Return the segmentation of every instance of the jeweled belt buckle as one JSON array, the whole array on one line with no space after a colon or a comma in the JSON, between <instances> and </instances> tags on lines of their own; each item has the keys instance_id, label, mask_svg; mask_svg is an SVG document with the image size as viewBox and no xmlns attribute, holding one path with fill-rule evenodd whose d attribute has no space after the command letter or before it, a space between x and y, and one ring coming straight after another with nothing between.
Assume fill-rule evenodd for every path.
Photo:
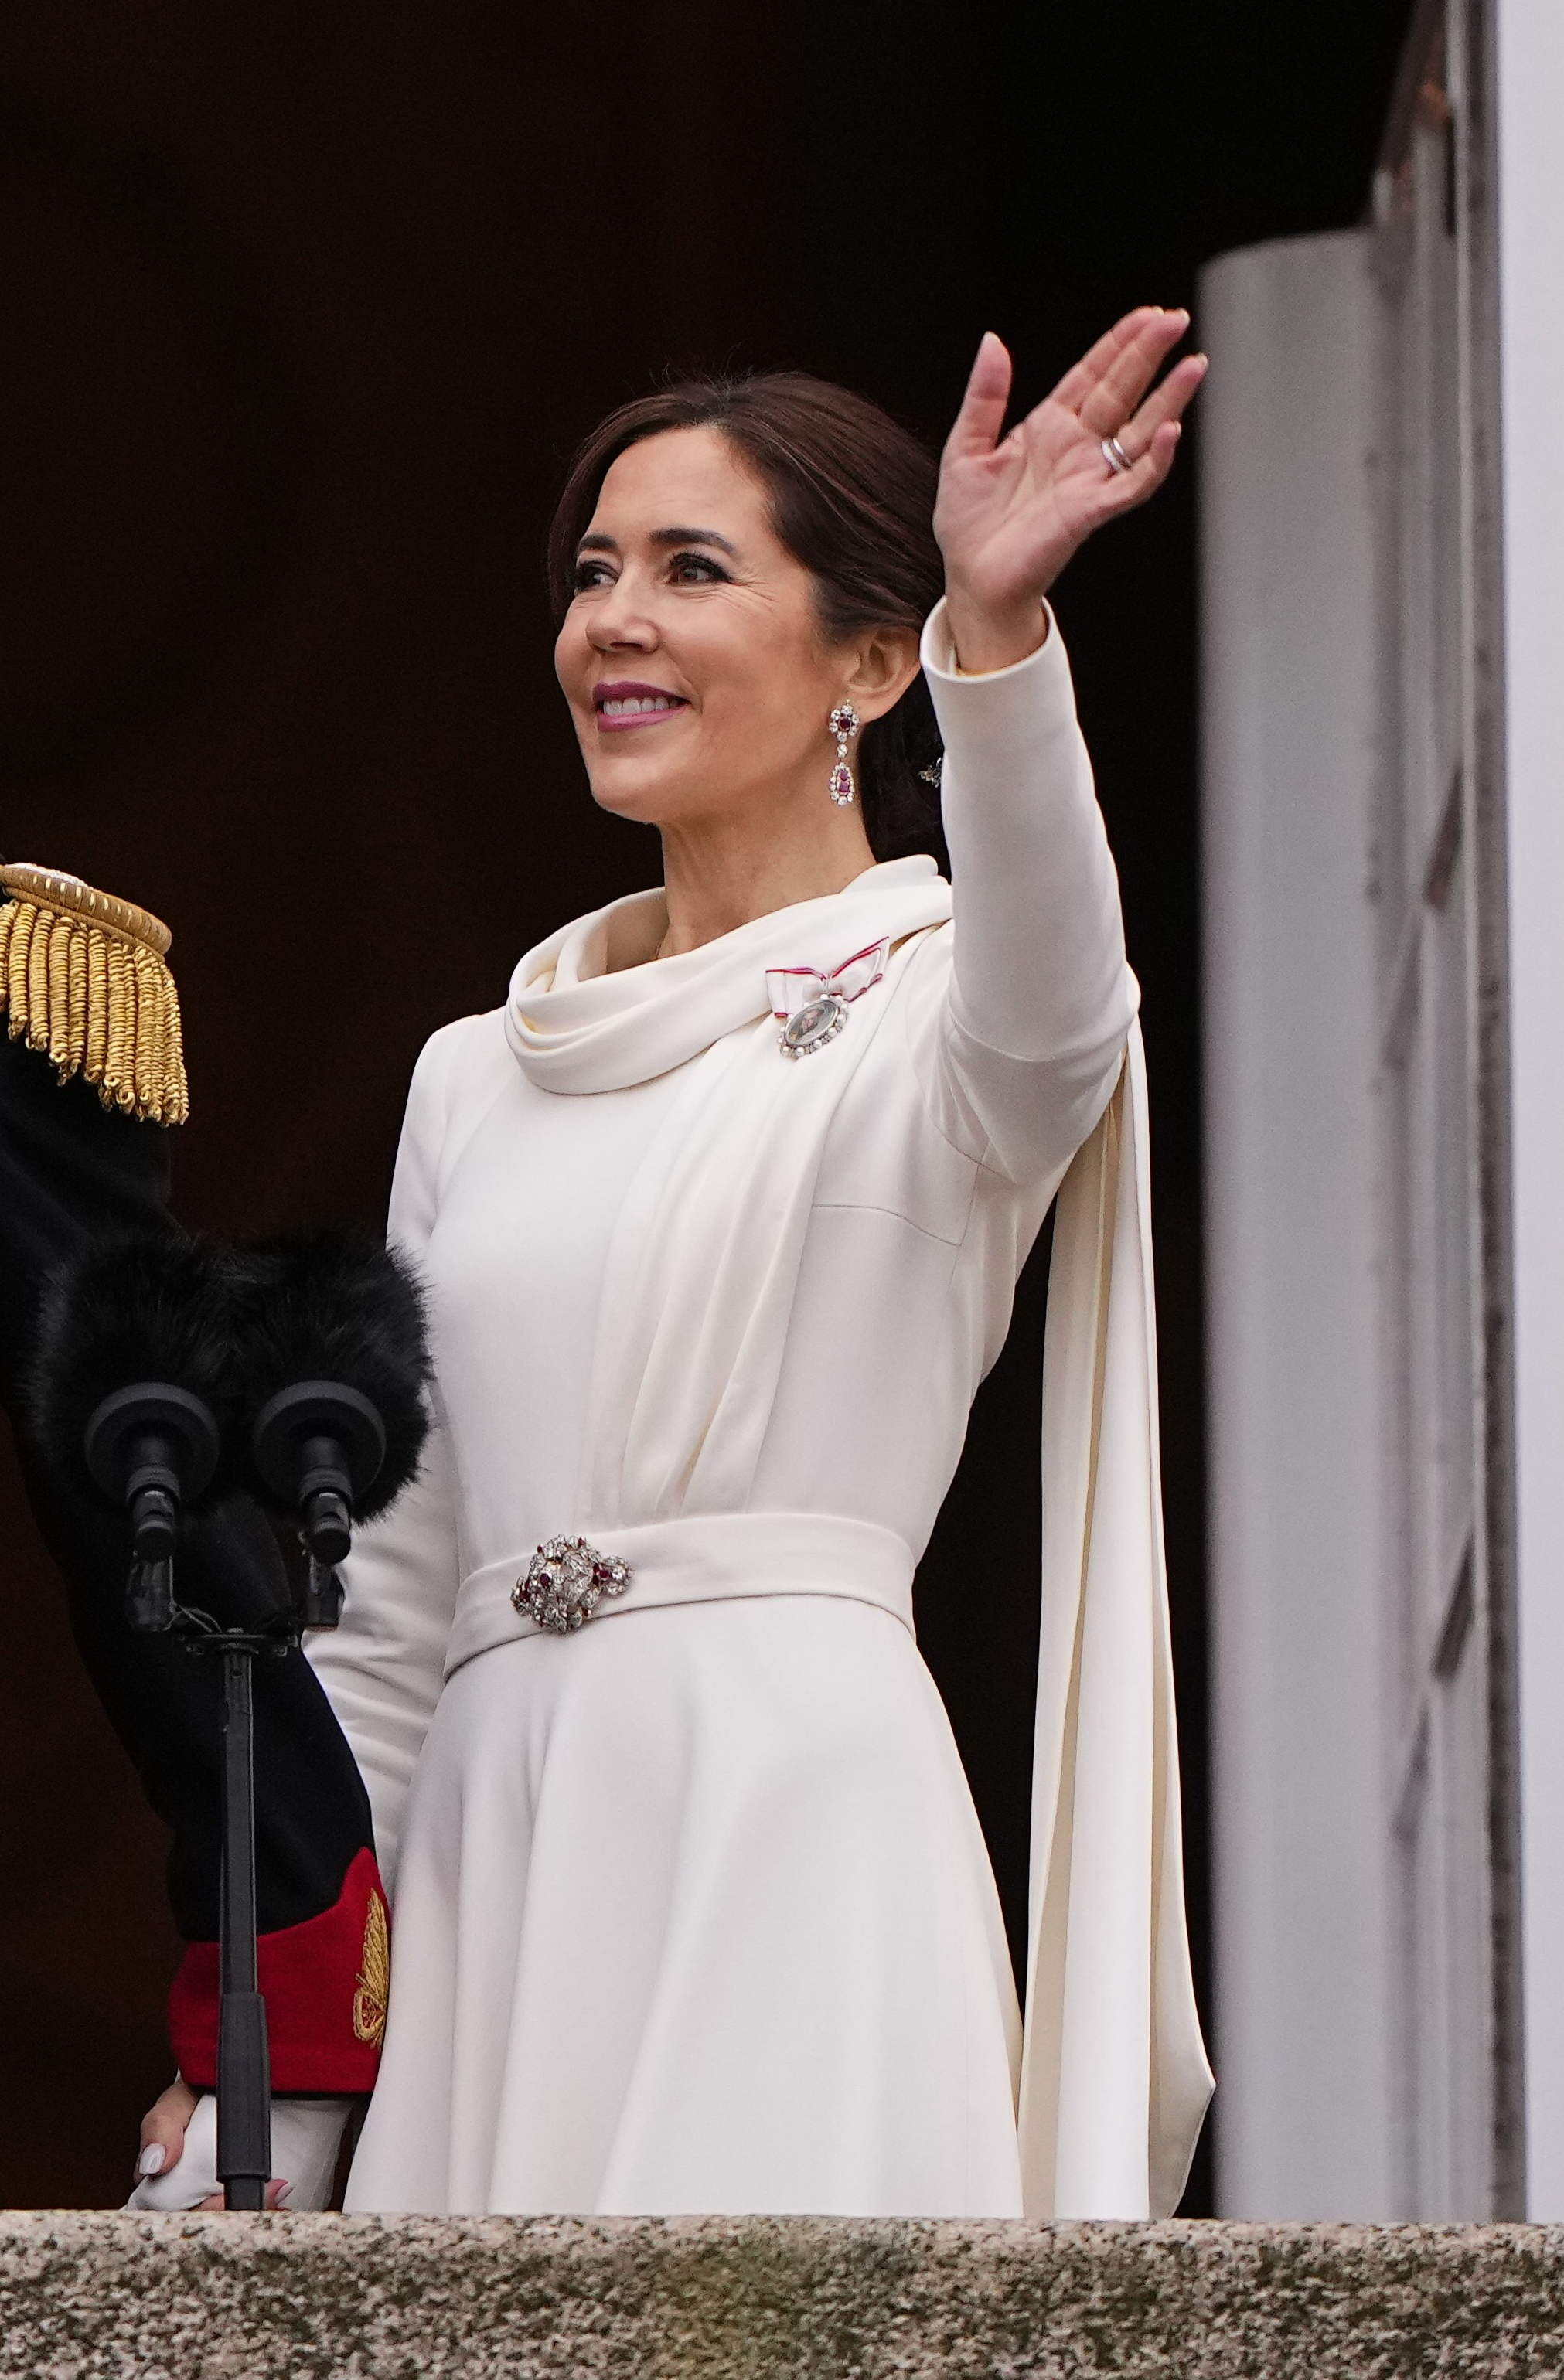
<instances>
[{"instance_id":1,"label":"jeweled belt buckle","mask_svg":"<svg viewBox=\"0 0 1564 2380\"><path fill-rule=\"evenodd\" d=\"M511 1601L518 1613L529 1614L542 1630L563 1634L577 1629L594 1613L601 1597L620 1596L631 1583L631 1566L622 1559L600 1552L581 1537L554 1536L539 1546L526 1572L512 1589Z\"/></svg>"}]
</instances>

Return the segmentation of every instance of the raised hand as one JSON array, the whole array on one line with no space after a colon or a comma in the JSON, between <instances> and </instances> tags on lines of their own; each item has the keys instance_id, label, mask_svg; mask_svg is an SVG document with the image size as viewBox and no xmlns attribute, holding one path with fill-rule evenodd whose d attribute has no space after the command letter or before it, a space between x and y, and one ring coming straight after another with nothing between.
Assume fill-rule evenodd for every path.
<instances>
[{"instance_id":1,"label":"raised hand","mask_svg":"<svg viewBox=\"0 0 1564 2380\"><path fill-rule=\"evenodd\" d=\"M1158 370L1189 325L1184 310L1145 307L1125 315L1061 380L1049 396L1001 437L1012 382L1012 358L991 332L980 345L962 405L944 447L933 525L945 559L948 613L959 663L971 672L1000 668L1035 650L1047 631L1041 599L1080 545L1101 525L1145 502L1166 479L1178 446L1182 416L1206 371L1205 356L1185 357L1157 383Z\"/></svg>"}]
</instances>

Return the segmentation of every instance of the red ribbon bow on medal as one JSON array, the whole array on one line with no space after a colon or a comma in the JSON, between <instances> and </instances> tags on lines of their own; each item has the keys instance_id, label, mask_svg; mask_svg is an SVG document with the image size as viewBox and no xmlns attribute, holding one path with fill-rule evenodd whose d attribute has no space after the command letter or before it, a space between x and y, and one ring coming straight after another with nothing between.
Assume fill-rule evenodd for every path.
<instances>
[{"instance_id":1,"label":"red ribbon bow on medal","mask_svg":"<svg viewBox=\"0 0 1564 2380\"><path fill-rule=\"evenodd\" d=\"M767 989L773 1014L781 1026L780 1045L786 1055L795 1058L814 1053L843 1029L847 1005L873 987L883 977L889 951L888 937L857 952L830 971L804 966L776 968L767 971Z\"/></svg>"}]
</instances>

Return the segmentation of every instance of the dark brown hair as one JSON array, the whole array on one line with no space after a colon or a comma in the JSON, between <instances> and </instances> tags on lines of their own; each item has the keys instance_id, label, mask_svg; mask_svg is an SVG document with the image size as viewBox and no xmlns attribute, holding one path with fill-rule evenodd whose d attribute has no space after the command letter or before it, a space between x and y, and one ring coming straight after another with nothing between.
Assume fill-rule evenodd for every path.
<instances>
[{"instance_id":1,"label":"dark brown hair","mask_svg":"<svg viewBox=\"0 0 1564 2380\"><path fill-rule=\"evenodd\" d=\"M550 529L548 589L559 617L571 602L577 550L609 467L631 444L669 430L709 425L729 440L768 490L773 528L782 544L812 576L822 632L832 641L878 626L918 629L942 590L942 564L931 526L937 467L918 440L868 399L805 373L781 371L689 380L632 401L609 415L578 448ZM891 711L864 729L855 757L867 836L878 861L926 850L946 864L937 792L922 774L937 759L941 746L922 673Z\"/></svg>"}]
</instances>

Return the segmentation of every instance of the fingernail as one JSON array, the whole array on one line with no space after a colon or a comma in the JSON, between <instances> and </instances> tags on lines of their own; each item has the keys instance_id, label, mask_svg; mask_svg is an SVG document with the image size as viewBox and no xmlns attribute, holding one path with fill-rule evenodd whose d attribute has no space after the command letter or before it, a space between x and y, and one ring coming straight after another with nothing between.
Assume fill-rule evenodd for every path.
<instances>
[{"instance_id":1,"label":"fingernail","mask_svg":"<svg viewBox=\"0 0 1564 2380\"><path fill-rule=\"evenodd\" d=\"M161 2143L150 2143L141 2151L137 2163L137 2174L139 2179L149 2179L154 2177L163 2170L166 2157L166 2150Z\"/></svg>"},{"instance_id":2,"label":"fingernail","mask_svg":"<svg viewBox=\"0 0 1564 2380\"><path fill-rule=\"evenodd\" d=\"M287 2207L293 2203L294 2188L291 2182L284 2182L278 2192L278 2207Z\"/></svg>"}]
</instances>

